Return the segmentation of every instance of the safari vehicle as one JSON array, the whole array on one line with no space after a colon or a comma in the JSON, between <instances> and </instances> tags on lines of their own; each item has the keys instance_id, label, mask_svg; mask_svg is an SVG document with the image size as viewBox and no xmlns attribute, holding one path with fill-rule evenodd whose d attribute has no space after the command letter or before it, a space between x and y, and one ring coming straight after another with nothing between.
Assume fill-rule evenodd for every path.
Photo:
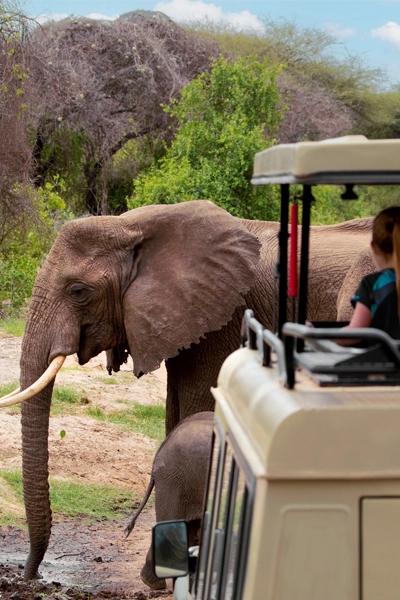
<instances>
[{"instance_id":1,"label":"safari vehicle","mask_svg":"<svg viewBox=\"0 0 400 600\"><path fill-rule=\"evenodd\" d=\"M187 550L184 522L157 524L154 529L156 575L177 577L173 597L203 599L324 600L398 600L400 596L400 356L398 343L377 329L338 330L338 323L314 324L314 328L306 327L309 230L313 186L320 184L344 184L343 202L355 197L354 184L400 184L400 140L368 140L362 136L348 136L340 139L275 146L255 155L253 185L281 184L281 215L279 273L279 303L277 331L266 330L247 310L243 321L243 346L227 358L220 371L217 387L212 390L216 401L213 441L200 544L196 565L192 566L196 549ZM289 193L290 184L302 185L302 220L299 288L296 322L288 322L287 282ZM157 538L174 530L183 532L184 561L166 564L158 552ZM369 341L365 348L343 347L331 341L334 326L334 338L356 338Z\"/></svg>"}]
</instances>

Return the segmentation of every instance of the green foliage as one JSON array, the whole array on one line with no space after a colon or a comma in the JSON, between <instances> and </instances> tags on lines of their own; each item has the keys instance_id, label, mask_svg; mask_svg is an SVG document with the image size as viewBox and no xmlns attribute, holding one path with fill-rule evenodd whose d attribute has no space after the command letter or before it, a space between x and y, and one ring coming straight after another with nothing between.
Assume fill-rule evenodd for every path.
<instances>
[{"instance_id":1,"label":"green foliage","mask_svg":"<svg viewBox=\"0 0 400 600\"><path fill-rule=\"evenodd\" d=\"M374 216L383 209L393 205L400 205L400 191L399 186L357 186L355 191L359 194L364 206L364 212L361 216Z\"/></svg>"},{"instance_id":2,"label":"green foliage","mask_svg":"<svg viewBox=\"0 0 400 600\"><path fill-rule=\"evenodd\" d=\"M133 180L137 177L139 173L142 175L148 172L149 168L157 162L164 155L166 150L165 146L160 140L158 136L150 135L145 135L139 138L126 141L126 143L111 159L103 168L102 177L107 190L107 206L111 214L119 214L127 210L127 200L132 194L134 190L134 185Z\"/></svg>"},{"instance_id":3,"label":"green foliage","mask_svg":"<svg viewBox=\"0 0 400 600\"><path fill-rule=\"evenodd\" d=\"M336 223L358 218L374 216L381 210L391 205L400 205L399 191L397 186L355 186L354 190L359 197L357 200L345 200L341 199L341 194L344 190L344 186L315 186L313 189L313 195L317 201L312 205L311 216L312 224L317 225L323 225Z\"/></svg>"},{"instance_id":4,"label":"green foliage","mask_svg":"<svg viewBox=\"0 0 400 600\"><path fill-rule=\"evenodd\" d=\"M151 405L143 405L138 403L134 403L132 408L120 411L105 413L98 407L92 408L88 408L86 412L90 416L101 421L117 424L136 432L140 433L158 441L162 441L165 437L165 407L162 405L155 406Z\"/></svg>"},{"instance_id":5,"label":"green foliage","mask_svg":"<svg viewBox=\"0 0 400 600\"><path fill-rule=\"evenodd\" d=\"M57 190L65 203L68 210L76 214L84 214L86 210L87 175L95 166L96 162L104 163L98 183L98 188L106 190L107 196L107 209L110 214L119 214L127 210L127 198L133 193L133 179L140 172L145 172L157 157L165 153L164 148L157 138L150 135L145 135L136 139L128 140L108 161L102 160L101 156L95 153L95 145L88 132L81 128L77 129L62 121L48 136L41 152L41 161L46 165L45 186L51 184L55 178L62 178L65 188ZM36 134L32 130L31 137Z\"/></svg>"},{"instance_id":6,"label":"green foliage","mask_svg":"<svg viewBox=\"0 0 400 600\"><path fill-rule=\"evenodd\" d=\"M165 156L146 174L139 177L135 183L135 194L127 203L132 208L146 204L166 204L198 199L209 199L235 215L247 218L274 219L279 215L276 191L270 188L261 189L250 184L255 153L275 143L273 137L285 110L276 108L281 100L277 86L276 79L281 69L278 65L269 66L250 57L236 60L221 57L213 61L211 71L200 75L182 91L180 100L173 101L166 109L177 124L177 133Z\"/></svg>"},{"instance_id":7,"label":"green foliage","mask_svg":"<svg viewBox=\"0 0 400 600\"><path fill-rule=\"evenodd\" d=\"M60 195L60 191L65 191L64 182L58 177L54 177L52 182L47 182L45 186L36 190L28 186L23 186L20 193L24 193L32 196L33 203L37 210L40 218L39 225L35 222L29 223L26 229L16 230L12 239L6 239L0 247L0 315L13 317L21 315L30 296L36 276L41 265L54 240L58 227L65 221L71 219L74 215L66 209L65 203ZM15 186L15 193L19 193L21 186Z\"/></svg>"},{"instance_id":8,"label":"green foliage","mask_svg":"<svg viewBox=\"0 0 400 600\"><path fill-rule=\"evenodd\" d=\"M188 27L216 41L222 52L241 56L254 55L259 61L266 60L272 63L282 63L294 68L298 63L300 68L310 61L315 61L327 56L327 50L332 48L337 42L328 32L314 27L299 27L294 20L282 18L275 21L269 18L263 18L264 30L239 30L233 26L222 22L216 23L202 21L192 22Z\"/></svg>"},{"instance_id":9,"label":"green foliage","mask_svg":"<svg viewBox=\"0 0 400 600\"><path fill-rule=\"evenodd\" d=\"M39 267L40 261L37 257L21 254L17 244L13 244L6 257L0 256L0 314L9 315L16 315L20 314L28 297L30 296L35 278Z\"/></svg>"},{"instance_id":10,"label":"green foliage","mask_svg":"<svg viewBox=\"0 0 400 600\"><path fill-rule=\"evenodd\" d=\"M230 26L200 22L192 24L188 27L217 42L222 52L237 56L253 55L260 61L278 62L285 65L290 77L305 86L325 89L330 96L350 109L356 124L354 133L362 133L371 138L400 137L399 88L390 89L387 74L381 69L373 69L359 56L353 55L343 50L343 46L328 32L314 27L302 27L293 20L281 18L275 21L265 17L263 31L239 31Z\"/></svg>"},{"instance_id":11,"label":"green foliage","mask_svg":"<svg viewBox=\"0 0 400 600\"><path fill-rule=\"evenodd\" d=\"M71 518L80 516L92 518L103 518L112 519L128 514L132 505L132 493L110 486L100 486L92 484L82 484L66 481L59 481L50 477L50 497L53 513ZM2 478L9 483L21 503L23 502L22 481L22 473L18 471L9 472L0 471ZM65 441L59 443L68 443Z\"/></svg>"},{"instance_id":12,"label":"green foliage","mask_svg":"<svg viewBox=\"0 0 400 600\"><path fill-rule=\"evenodd\" d=\"M315 225L326 225L361 217L363 208L362 199L347 201L341 199L341 194L344 190L343 186L326 185L313 187L312 193L316 201L312 206L311 213L311 222Z\"/></svg>"},{"instance_id":13,"label":"green foliage","mask_svg":"<svg viewBox=\"0 0 400 600\"><path fill-rule=\"evenodd\" d=\"M382 139L383 138L400 138L400 89L395 89L391 91L376 93L370 95L371 112L368 119L360 131L370 138Z\"/></svg>"},{"instance_id":14,"label":"green foliage","mask_svg":"<svg viewBox=\"0 0 400 600\"><path fill-rule=\"evenodd\" d=\"M86 211L85 199L86 185L84 170L85 164L90 164L87 154L91 149L91 142L88 134L81 129L70 128L67 124L60 123L47 138L41 153L41 160L47 167L44 187L54 184L54 180L61 180L63 184L56 190L65 203L67 209L73 213L81 214ZM35 132L31 132L32 138Z\"/></svg>"}]
</instances>

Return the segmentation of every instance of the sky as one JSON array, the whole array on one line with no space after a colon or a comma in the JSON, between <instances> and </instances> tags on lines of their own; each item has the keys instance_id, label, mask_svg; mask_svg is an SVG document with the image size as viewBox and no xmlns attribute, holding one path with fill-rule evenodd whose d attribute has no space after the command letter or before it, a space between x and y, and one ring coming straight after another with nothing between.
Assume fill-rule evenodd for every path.
<instances>
[{"instance_id":1,"label":"sky","mask_svg":"<svg viewBox=\"0 0 400 600\"><path fill-rule=\"evenodd\" d=\"M266 17L275 20L283 19L294 21L299 27L314 27L328 31L338 42L337 51L343 54L347 53L360 56L366 66L383 69L387 72L390 84L400 84L400 0L216 0L212 1L206 0L21 0L21 6L25 13L43 22L50 17L57 19L72 15L96 18L115 18L124 13L138 9L162 11L178 23L206 19L210 21L225 22L239 29L252 29L261 31L263 26L262 19Z\"/></svg>"}]
</instances>

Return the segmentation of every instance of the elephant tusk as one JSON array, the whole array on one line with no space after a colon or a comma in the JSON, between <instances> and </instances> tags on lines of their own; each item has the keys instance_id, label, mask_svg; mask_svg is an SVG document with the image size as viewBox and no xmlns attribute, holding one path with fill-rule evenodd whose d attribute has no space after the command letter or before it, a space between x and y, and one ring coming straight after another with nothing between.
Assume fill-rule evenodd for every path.
<instances>
[{"instance_id":1,"label":"elephant tusk","mask_svg":"<svg viewBox=\"0 0 400 600\"><path fill-rule=\"evenodd\" d=\"M55 357L47 369L37 381L23 391L15 390L6 396L0 399L0 408L17 404L29 399L45 388L56 376L63 364L66 358L67 357L61 355L56 357Z\"/></svg>"}]
</instances>

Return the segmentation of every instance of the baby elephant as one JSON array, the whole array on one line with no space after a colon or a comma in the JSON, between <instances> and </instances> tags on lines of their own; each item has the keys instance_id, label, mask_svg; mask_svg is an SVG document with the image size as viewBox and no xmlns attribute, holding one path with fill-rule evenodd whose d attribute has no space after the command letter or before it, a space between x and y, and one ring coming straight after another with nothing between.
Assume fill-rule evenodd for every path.
<instances>
[{"instance_id":1,"label":"baby elephant","mask_svg":"<svg viewBox=\"0 0 400 600\"><path fill-rule=\"evenodd\" d=\"M125 530L127 537L131 532L154 487L155 487L155 509L157 522L179 519L183 519L188 522L189 546L198 543L198 535L202 513L209 459L210 455L214 416L212 411L196 413L188 417L178 424L159 447L153 462L151 479L143 500L131 519ZM145 564L141 571L141 579L145 584L154 589L164 589L166 585L165 579L156 578L153 570L152 549L150 545Z\"/></svg>"}]
</instances>

